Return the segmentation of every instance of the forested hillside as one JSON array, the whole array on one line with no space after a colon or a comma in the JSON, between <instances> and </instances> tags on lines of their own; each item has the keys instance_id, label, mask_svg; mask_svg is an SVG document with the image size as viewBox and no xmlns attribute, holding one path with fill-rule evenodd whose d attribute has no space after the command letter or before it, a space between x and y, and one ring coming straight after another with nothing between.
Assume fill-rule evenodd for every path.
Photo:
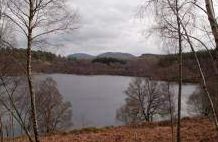
<instances>
[{"instance_id":1,"label":"forested hillside","mask_svg":"<svg viewBox=\"0 0 218 142\"><path fill-rule=\"evenodd\" d=\"M158 80L167 80L176 81L178 77L177 78L178 66L178 59L176 54L166 55L159 55L145 54L141 56L126 60L113 58L105 58L98 57L91 60L87 59L75 59L64 57L58 56L49 52L33 51L32 58L33 56L33 69L35 73L65 73L70 74L93 75L117 75L132 76L151 77ZM25 60L26 56L26 49L1 49L0 56L2 65L7 64L12 64L12 65L2 69L2 72L6 72L15 75L22 72L17 71L17 69L21 70L24 65L26 64ZM183 53L184 64L183 66L184 76L183 80L187 82L195 82L199 80L199 75L195 61L193 53ZM207 76L213 73L213 68L210 63L211 59L206 51L198 51L197 53L202 65L203 69ZM210 51L212 55L215 52Z\"/></svg>"}]
</instances>

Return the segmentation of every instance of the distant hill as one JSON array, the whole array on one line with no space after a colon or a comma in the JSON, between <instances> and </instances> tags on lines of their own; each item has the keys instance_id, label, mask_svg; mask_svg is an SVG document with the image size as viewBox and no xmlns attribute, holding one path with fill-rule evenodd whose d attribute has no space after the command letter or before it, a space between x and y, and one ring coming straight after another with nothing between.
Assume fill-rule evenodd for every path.
<instances>
[{"instance_id":1,"label":"distant hill","mask_svg":"<svg viewBox=\"0 0 218 142\"><path fill-rule=\"evenodd\" d=\"M108 53L104 53L97 56L99 58L111 58L124 59L124 60L128 59L135 58L135 56L131 54L127 53L113 52L106 52Z\"/></svg>"},{"instance_id":2,"label":"distant hill","mask_svg":"<svg viewBox=\"0 0 218 142\"><path fill-rule=\"evenodd\" d=\"M80 59L78 60L83 59L87 59L85 60L93 59L96 57L88 54L82 53L77 53L75 54L69 55L68 58L71 58Z\"/></svg>"},{"instance_id":3,"label":"distant hill","mask_svg":"<svg viewBox=\"0 0 218 142\"><path fill-rule=\"evenodd\" d=\"M81 60L79 59L84 59L91 60L95 58L113 58L126 60L128 59L135 58L135 56L131 54L127 53L113 52L105 52L107 53L103 53L99 55L95 56L94 56L87 54L83 53L79 53L73 54L68 56L68 58L73 58L77 59Z\"/></svg>"}]
</instances>

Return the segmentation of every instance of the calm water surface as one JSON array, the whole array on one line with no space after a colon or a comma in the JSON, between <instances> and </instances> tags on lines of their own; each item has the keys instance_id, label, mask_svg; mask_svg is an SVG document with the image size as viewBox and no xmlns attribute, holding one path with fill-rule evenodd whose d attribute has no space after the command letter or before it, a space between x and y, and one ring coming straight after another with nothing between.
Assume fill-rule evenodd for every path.
<instances>
[{"instance_id":1,"label":"calm water surface","mask_svg":"<svg viewBox=\"0 0 218 142\"><path fill-rule=\"evenodd\" d=\"M133 77L114 76L81 76L77 75L55 74L50 75L42 75L42 78L51 77L57 82L59 91L63 95L64 99L71 102L73 111L73 118L74 128L93 127L97 127L112 126L121 125L122 123L116 120L116 110L120 108L125 102L126 95L125 97L124 91L128 86ZM188 116L187 108L187 104L188 98L195 90L197 86L191 84L183 85L182 113L183 116ZM178 89L178 85L174 84L172 87L175 93L176 93Z\"/></svg>"}]
</instances>

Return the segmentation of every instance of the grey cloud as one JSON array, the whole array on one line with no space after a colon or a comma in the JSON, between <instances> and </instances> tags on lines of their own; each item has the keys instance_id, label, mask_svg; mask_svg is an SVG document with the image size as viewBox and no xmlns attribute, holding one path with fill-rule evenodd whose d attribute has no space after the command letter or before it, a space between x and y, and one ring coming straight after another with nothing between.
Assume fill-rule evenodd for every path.
<instances>
[{"instance_id":1,"label":"grey cloud","mask_svg":"<svg viewBox=\"0 0 218 142\"><path fill-rule=\"evenodd\" d=\"M63 47L58 50L52 50L56 53L64 55L67 55L80 52L87 53L95 55L105 52L125 52L134 54L139 55L145 53L161 53L157 45L155 40L147 40L143 37L142 33L146 26L137 19L135 19L136 10L138 5L142 3L145 0L74 0L69 2L70 5L77 8L80 16L81 16L80 28L71 34L56 36L54 37L53 41L56 42L58 41L63 43Z\"/></svg>"}]
</instances>

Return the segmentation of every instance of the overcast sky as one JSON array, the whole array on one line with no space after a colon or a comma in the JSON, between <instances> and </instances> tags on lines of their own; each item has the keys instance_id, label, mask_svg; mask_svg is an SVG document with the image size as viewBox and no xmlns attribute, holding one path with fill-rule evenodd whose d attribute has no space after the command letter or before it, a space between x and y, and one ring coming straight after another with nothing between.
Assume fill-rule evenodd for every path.
<instances>
[{"instance_id":1,"label":"overcast sky","mask_svg":"<svg viewBox=\"0 0 218 142\"><path fill-rule=\"evenodd\" d=\"M158 42L151 38L146 40L145 35L142 34L147 27L145 23L140 20L137 15L137 11L140 4L142 4L143 0L70 0L72 7L76 7L79 13L80 17L80 28L74 32L70 35L60 37L65 48L59 48L57 52L63 55L67 55L77 53L86 53L90 54L95 55L105 52L123 52L130 53L136 55L140 55L144 53L162 53L161 49L158 46Z\"/></svg>"}]
</instances>

